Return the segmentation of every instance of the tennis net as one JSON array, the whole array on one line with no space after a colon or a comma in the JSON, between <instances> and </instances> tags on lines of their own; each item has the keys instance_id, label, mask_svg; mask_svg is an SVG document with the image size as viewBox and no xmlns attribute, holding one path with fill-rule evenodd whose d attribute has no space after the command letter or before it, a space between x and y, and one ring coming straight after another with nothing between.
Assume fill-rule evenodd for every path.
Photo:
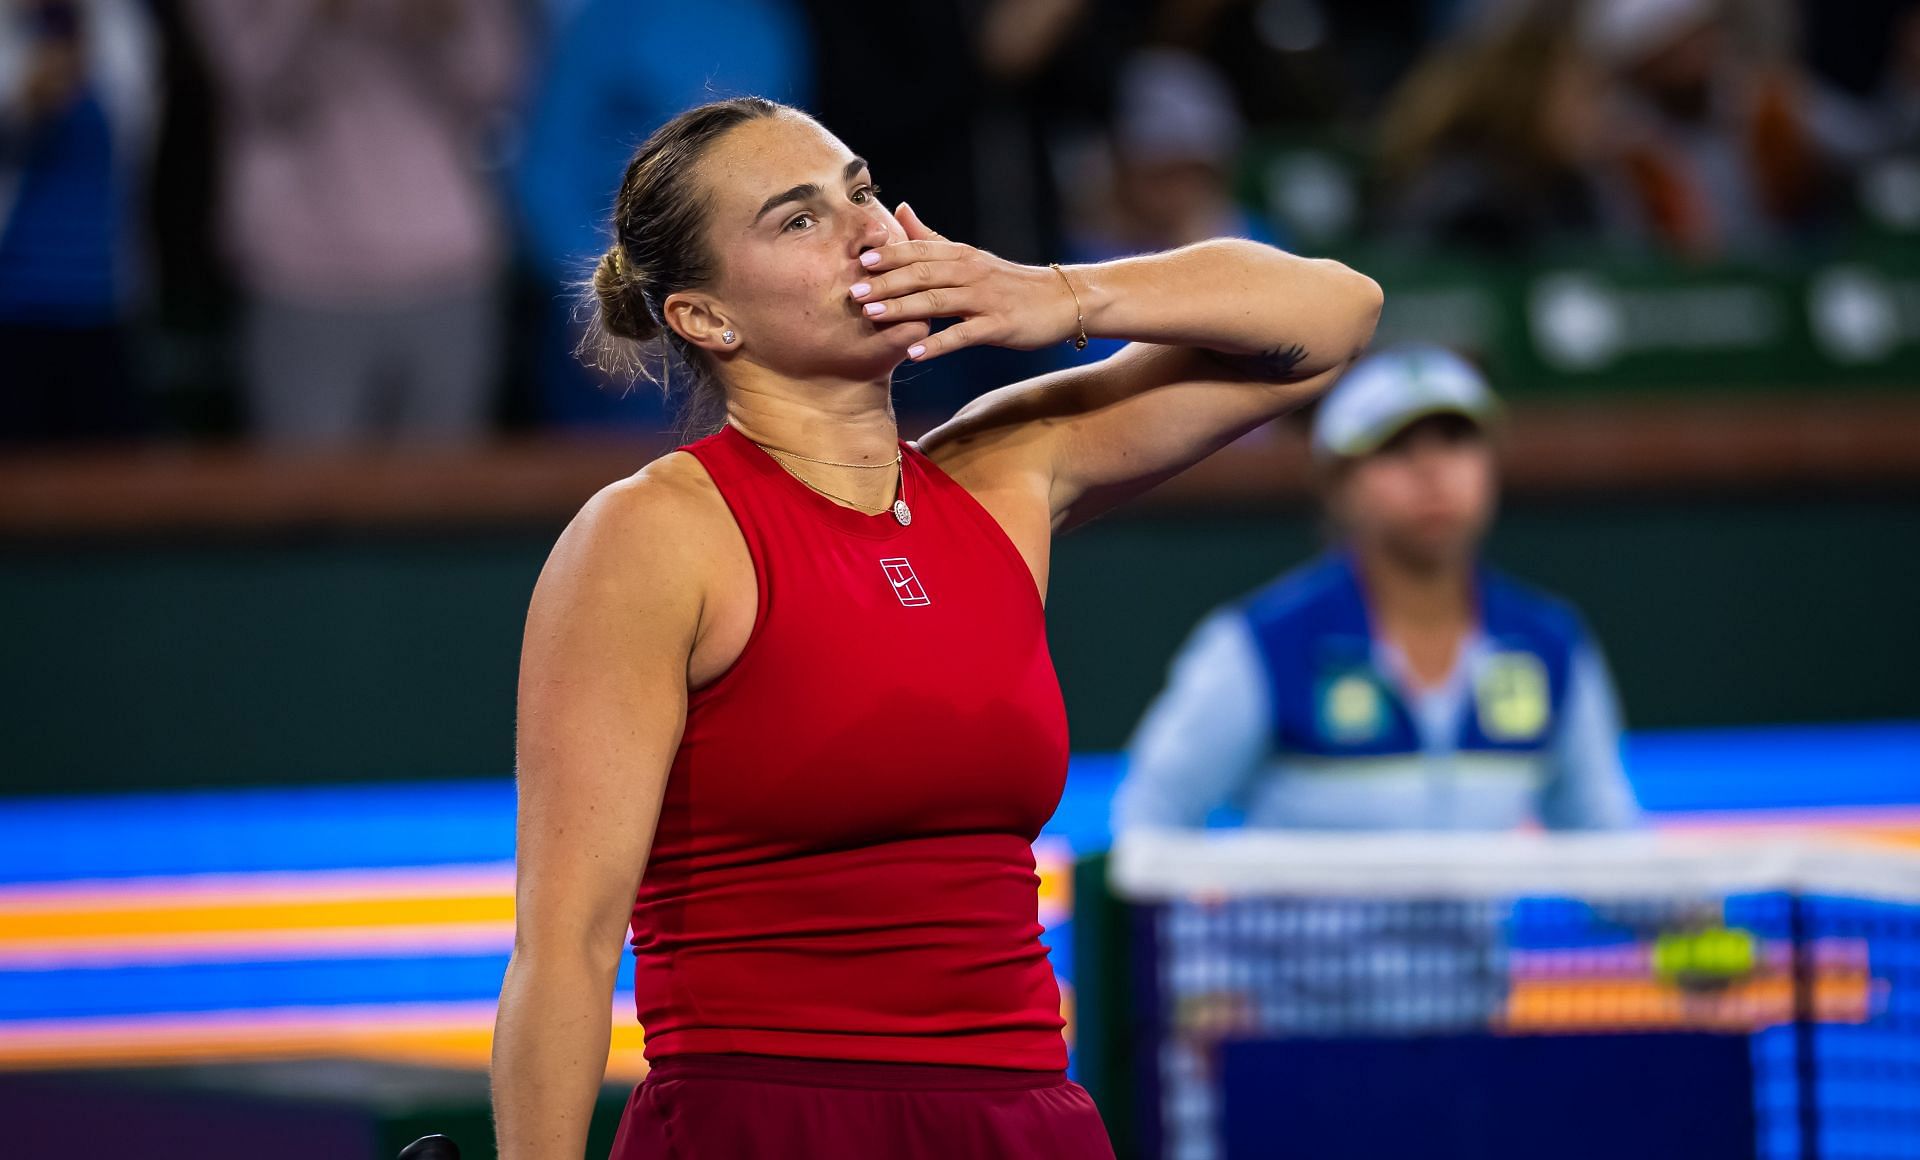
<instances>
[{"instance_id":1,"label":"tennis net","mask_svg":"<svg viewBox=\"0 0 1920 1160\"><path fill-rule=\"evenodd\" d=\"M1266 830L1134 833L1076 870L1077 1072L1100 1101L1123 1154L1191 1160L1247 1155L1387 1155L1413 1144L1422 1156L1619 1155L1863 1160L1920 1157L1920 857L1898 849L1816 842L1653 834L1307 834Z\"/></svg>"}]
</instances>

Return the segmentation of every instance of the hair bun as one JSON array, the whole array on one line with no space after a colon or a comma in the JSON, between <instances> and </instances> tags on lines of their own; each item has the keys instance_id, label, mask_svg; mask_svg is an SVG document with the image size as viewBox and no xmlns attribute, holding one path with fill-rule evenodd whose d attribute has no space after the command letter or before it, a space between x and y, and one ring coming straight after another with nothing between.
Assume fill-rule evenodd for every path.
<instances>
[{"instance_id":1,"label":"hair bun","mask_svg":"<svg viewBox=\"0 0 1920 1160\"><path fill-rule=\"evenodd\" d=\"M650 341L659 335L660 329L648 310L637 281L629 276L630 272L623 258L620 245L616 243L602 255L594 273L591 285L599 307L600 325L608 334L640 342Z\"/></svg>"}]
</instances>

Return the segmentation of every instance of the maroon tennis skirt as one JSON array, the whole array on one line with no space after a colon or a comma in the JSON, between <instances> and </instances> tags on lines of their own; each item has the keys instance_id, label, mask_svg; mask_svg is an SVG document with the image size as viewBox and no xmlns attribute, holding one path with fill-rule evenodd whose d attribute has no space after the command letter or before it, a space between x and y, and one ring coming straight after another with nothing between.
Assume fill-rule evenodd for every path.
<instances>
[{"instance_id":1,"label":"maroon tennis skirt","mask_svg":"<svg viewBox=\"0 0 1920 1160\"><path fill-rule=\"evenodd\" d=\"M733 1054L691 1054L663 1058L632 1091L608 1160L739 1160L883 1157L905 1160L1112 1160L1114 1154L1100 1115L1087 1092L1062 1072L919 1064L854 1062Z\"/></svg>"}]
</instances>

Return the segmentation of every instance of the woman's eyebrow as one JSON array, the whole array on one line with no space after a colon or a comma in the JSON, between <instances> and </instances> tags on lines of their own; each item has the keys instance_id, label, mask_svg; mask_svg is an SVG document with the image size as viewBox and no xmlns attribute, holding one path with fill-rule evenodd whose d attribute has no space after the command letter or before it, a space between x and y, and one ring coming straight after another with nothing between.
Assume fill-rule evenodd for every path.
<instances>
[{"instance_id":1,"label":"woman's eyebrow","mask_svg":"<svg viewBox=\"0 0 1920 1160\"><path fill-rule=\"evenodd\" d=\"M787 202L805 200L819 195L822 191L818 183L802 183L774 195L763 203L754 219L753 224L757 224L770 211ZM850 180L869 164L863 159L855 156L843 169L843 180Z\"/></svg>"}]
</instances>

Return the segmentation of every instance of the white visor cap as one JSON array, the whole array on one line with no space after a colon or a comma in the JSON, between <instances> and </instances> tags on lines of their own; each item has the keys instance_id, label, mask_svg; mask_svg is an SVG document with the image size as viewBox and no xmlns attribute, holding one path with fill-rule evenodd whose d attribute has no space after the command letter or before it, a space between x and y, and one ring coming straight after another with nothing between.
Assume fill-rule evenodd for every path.
<instances>
[{"instance_id":1,"label":"white visor cap","mask_svg":"<svg viewBox=\"0 0 1920 1160\"><path fill-rule=\"evenodd\" d=\"M1407 346L1364 356L1335 384L1322 401L1313 421L1312 451L1320 460L1368 455L1418 419L1437 414L1460 414L1485 427L1498 416L1501 406L1481 373L1460 355L1439 346Z\"/></svg>"}]
</instances>

